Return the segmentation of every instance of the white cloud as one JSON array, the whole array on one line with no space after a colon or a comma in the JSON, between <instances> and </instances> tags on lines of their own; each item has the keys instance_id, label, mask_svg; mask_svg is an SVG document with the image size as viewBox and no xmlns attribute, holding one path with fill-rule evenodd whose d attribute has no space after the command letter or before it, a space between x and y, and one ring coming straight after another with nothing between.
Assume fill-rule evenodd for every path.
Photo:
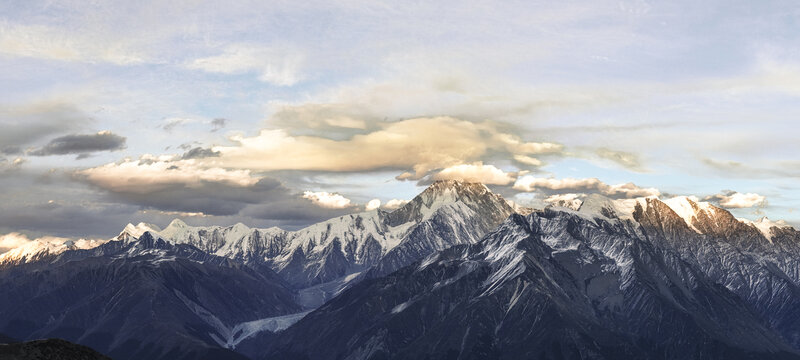
<instances>
[{"instance_id":1,"label":"white cloud","mask_svg":"<svg viewBox=\"0 0 800 360\"><path fill-rule=\"evenodd\" d=\"M364 134L357 134L345 140L335 140L320 136L292 136L285 130L263 130L255 137L231 137L232 141L237 142L237 146L217 146L212 149L220 152L221 156L203 160L215 166L259 170L365 171L390 168L414 171L405 178L419 179L433 170L478 161L492 151L512 154L523 153L530 154L538 152L553 153L561 150L560 144L524 142L514 135L502 132L495 123L486 122L476 123L449 117L428 118L416 118L392 122L384 121L374 124L377 129Z\"/></svg>"},{"instance_id":2,"label":"white cloud","mask_svg":"<svg viewBox=\"0 0 800 360\"><path fill-rule=\"evenodd\" d=\"M525 155L515 155L514 154L513 159L521 163L532 166L542 166L543 162L540 160L536 158Z\"/></svg>"},{"instance_id":3,"label":"white cloud","mask_svg":"<svg viewBox=\"0 0 800 360\"><path fill-rule=\"evenodd\" d=\"M254 45L237 44L229 46L219 55L196 59L187 64L187 68L200 70L211 73L232 74L257 73L261 81L281 86L291 86L302 80L301 68L304 58L298 53L284 49L280 50Z\"/></svg>"},{"instance_id":4,"label":"white cloud","mask_svg":"<svg viewBox=\"0 0 800 360\"><path fill-rule=\"evenodd\" d=\"M469 182L478 182L486 184L501 185L506 185L512 183L516 178L516 174L499 169L492 165L484 165L479 162L474 164L462 164L448 167L433 175L433 180L459 180Z\"/></svg>"},{"instance_id":5,"label":"white cloud","mask_svg":"<svg viewBox=\"0 0 800 360\"><path fill-rule=\"evenodd\" d=\"M539 178L532 176L525 176L517 179L513 187L516 191L533 192L538 190L561 191L595 191L607 196L621 196L629 198L653 196L659 196L660 192L654 188L641 188L632 183L626 183L613 185L609 185L596 178L575 179L573 178L557 179L549 178Z\"/></svg>"},{"instance_id":6,"label":"white cloud","mask_svg":"<svg viewBox=\"0 0 800 360\"><path fill-rule=\"evenodd\" d=\"M554 143L544 142L524 142L519 139L519 137L506 133L500 133L495 135L495 138L501 143L505 145L510 153L519 154L551 154L560 153L563 149L563 145Z\"/></svg>"},{"instance_id":7,"label":"white cloud","mask_svg":"<svg viewBox=\"0 0 800 360\"><path fill-rule=\"evenodd\" d=\"M393 210L401 207L411 201L407 200L395 199L391 199L384 204L383 208L389 210Z\"/></svg>"},{"instance_id":8,"label":"white cloud","mask_svg":"<svg viewBox=\"0 0 800 360\"><path fill-rule=\"evenodd\" d=\"M717 194L709 197L706 199L714 199L718 200L721 207L726 208L742 208L761 207L766 205L766 197L755 193L749 193L730 192L723 194Z\"/></svg>"},{"instance_id":9,"label":"white cloud","mask_svg":"<svg viewBox=\"0 0 800 360\"><path fill-rule=\"evenodd\" d=\"M365 205L365 209L368 211L374 210L380 207L381 203L382 202L378 199L372 199Z\"/></svg>"},{"instance_id":10,"label":"white cloud","mask_svg":"<svg viewBox=\"0 0 800 360\"><path fill-rule=\"evenodd\" d=\"M218 167L208 167L198 164L199 159L175 160L175 156L161 156L143 155L139 160L128 159L118 162L78 171L78 175L85 176L91 183L112 191L138 193L142 194L160 190L172 185L179 185L189 187L198 187L204 182L217 182L240 187L253 186L260 178L252 176L250 170L231 170Z\"/></svg>"},{"instance_id":11,"label":"white cloud","mask_svg":"<svg viewBox=\"0 0 800 360\"><path fill-rule=\"evenodd\" d=\"M305 191L302 197L310 200L316 205L324 208L335 209L341 209L346 208L351 206L351 200L346 198L339 194L332 193L326 192L319 192Z\"/></svg>"},{"instance_id":12,"label":"white cloud","mask_svg":"<svg viewBox=\"0 0 800 360\"><path fill-rule=\"evenodd\" d=\"M583 203L582 199L587 195L584 194L569 193L565 194L555 194L550 196L543 200L546 203L555 206L565 207L577 210Z\"/></svg>"}]
</instances>

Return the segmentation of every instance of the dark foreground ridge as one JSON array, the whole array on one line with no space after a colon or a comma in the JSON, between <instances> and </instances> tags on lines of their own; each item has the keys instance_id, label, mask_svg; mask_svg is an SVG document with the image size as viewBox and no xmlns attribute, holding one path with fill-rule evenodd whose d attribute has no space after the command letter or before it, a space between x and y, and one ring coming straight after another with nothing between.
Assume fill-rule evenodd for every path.
<instances>
[{"instance_id":1,"label":"dark foreground ridge","mask_svg":"<svg viewBox=\"0 0 800 360\"><path fill-rule=\"evenodd\" d=\"M71 343L67 341L59 339L46 339L20 343L0 344L0 360L101 360L109 360L112 359L88 347ZM9 338L0 338L0 341L5 341Z\"/></svg>"}]
</instances>

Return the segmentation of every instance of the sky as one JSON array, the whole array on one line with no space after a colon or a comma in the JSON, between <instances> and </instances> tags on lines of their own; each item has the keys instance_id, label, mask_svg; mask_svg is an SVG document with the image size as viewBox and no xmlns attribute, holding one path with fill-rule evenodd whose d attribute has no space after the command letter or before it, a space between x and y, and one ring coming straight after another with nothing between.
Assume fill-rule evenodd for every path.
<instances>
[{"instance_id":1,"label":"sky","mask_svg":"<svg viewBox=\"0 0 800 360\"><path fill-rule=\"evenodd\" d=\"M297 1L31 1L0 1L0 187L0 244L43 237L110 238L128 223L148 222L163 226L176 217L194 225L228 225L241 222L250 226L294 229L335 216L378 208L392 210L439 178L480 181L516 203L532 207L598 193L614 198L696 196L750 220L767 216L800 226L800 166L797 117L800 113L800 4L793 1L459 1L453 2Z\"/></svg>"}]
</instances>

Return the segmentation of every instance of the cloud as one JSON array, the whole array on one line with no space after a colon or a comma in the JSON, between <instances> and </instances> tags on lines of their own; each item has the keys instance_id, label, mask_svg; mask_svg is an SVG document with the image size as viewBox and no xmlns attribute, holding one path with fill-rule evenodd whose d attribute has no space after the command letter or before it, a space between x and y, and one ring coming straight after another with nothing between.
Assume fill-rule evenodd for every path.
<instances>
[{"instance_id":1,"label":"cloud","mask_svg":"<svg viewBox=\"0 0 800 360\"><path fill-rule=\"evenodd\" d=\"M480 162L473 164L462 164L449 167L442 170L432 176L432 180L460 180L470 182L478 182L486 184L499 185L507 185L515 181L516 177L516 173L506 172L491 165L484 165Z\"/></svg>"},{"instance_id":2,"label":"cloud","mask_svg":"<svg viewBox=\"0 0 800 360\"><path fill-rule=\"evenodd\" d=\"M743 178L779 178L783 177L790 178L800 178L800 161L792 160L775 161L774 159L767 159L745 163L738 161L724 161L707 158L702 158L701 162L712 169L715 175L721 174Z\"/></svg>"},{"instance_id":3,"label":"cloud","mask_svg":"<svg viewBox=\"0 0 800 360\"><path fill-rule=\"evenodd\" d=\"M146 215L146 222L173 216L168 214L188 213L205 215L194 217L208 224L215 224L240 221L250 224L261 224L266 227L273 226L296 228L352 212L354 207L339 209L323 208L306 199L302 198L302 194L285 187L281 182L273 178L244 178L245 183L241 184L237 181L220 181L214 177L208 180L193 179L197 174L191 175L191 170L189 176L178 178L157 178L158 182L154 184L148 181L143 182L130 176L119 180L129 183L123 185L100 182L94 183L85 175L79 175L79 178L104 190L102 197L96 202L109 203L119 208L144 209L142 213L131 214L129 209L121 225L131 221L135 217L141 219L141 215ZM168 164L184 164L190 161L168 161L146 157L140 161L149 173L148 163L155 165L154 173ZM106 217L106 212L92 215L101 219ZM79 211L72 210L71 214L76 214L89 209L81 207ZM177 170L169 170L164 172L169 173ZM139 171L134 167L131 172ZM254 180L253 185L246 185ZM151 209L159 211L145 211Z\"/></svg>"},{"instance_id":4,"label":"cloud","mask_svg":"<svg viewBox=\"0 0 800 360\"><path fill-rule=\"evenodd\" d=\"M504 145L509 152L515 154L554 154L559 153L563 150L564 146L561 144L546 142L524 142L520 140L520 138L514 135L506 133L498 133L494 135L495 140Z\"/></svg>"},{"instance_id":5,"label":"cloud","mask_svg":"<svg viewBox=\"0 0 800 360\"><path fill-rule=\"evenodd\" d=\"M411 201L407 200L395 199L391 199L384 204L383 208L387 210L393 210L401 207Z\"/></svg>"},{"instance_id":6,"label":"cloud","mask_svg":"<svg viewBox=\"0 0 800 360\"><path fill-rule=\"evenodd\" d=\"M733 191L729 191L720 194L716 194L705 198L705 200L714 200L718 201L720 206L724 208L742 208L763 207L767 205L766 197L755 193L741 193Z\"/></svg>"},{"instance_id":7,"label":"cloud","mask_svg":"<svg viewBox=\"0 0 800 360\"><path fill-rule=\"evenodd\" d=\"M339 194L324 192L319 192L305 191L302 197L310 200L316 205L324 208L335 209L341 209L346 208L351 206L351 200L346 198Z\"/></svg>"},{"instance_id":8,"label":"cloud","mask_svg":"<svg viewBox=\"0 0 800 360\"><path fill-rule=\"evenodd\" d=\"M526 165L538 167L538 166L542 166L544 163L540 160L536 158L525 155L514 155L513 158L516 161Z\"/></svg>"},{"instance_id":9,"label":"cloud","mask_svg":"<svg viewBox=\"0 0 800 360\"><path fill-rule=\"evenodd\" d=\"M62 133L79 128L88 124L91 119L73 105L55 101L44 101L14 106L0 106L0 125L3 129L0 133L0 146L5 154L21 153L24 146L56 134Z\"/></svg>"},{"instance_id":10,"label":"cloud","mask_svg":"<svg viewBox=\"0 0 800 360\"><path fill-rule=\"evenodd\" d=\"M475 123L450 117L434 117L430 118L417 118L376 124L378 129L362 134L357 134L345 140L334 140L319 136L293 136L284 130L263 130L255 137L231 137L237 146L218 146L211 148L221 153L220 157L206 160L208 164L215 166L268 171L273 170L308 170L348 172L394 169L414 171L410 178L419 179L433 170L478 161L491 153L533 155L541 153L556 154L563 148L560 144L525 142L513 135L501 131L496 123L489 122Z\"/></svg>"},{"instance_id":11,"label":"cloud","mask_svg":"<svg viewBox=\"0 0 800 360\"><path fill-rule=\"evenodd\" d=\"M546 203L555 206L564 207L574 209L578 209L582 204L582 200L587 194L565 193L567 194L555 194L548 197L542 201Z\"/></svg>"},{"instance_id":12,"label":"cloud","mask_svg":"<svg viewBox=\"0 0 800 360\"><path fill-rule=\"evenodd\" d=\"M372 199L365 205L365 209L368 211L374 210L380 207L381 203L382 202L378 199Z\"/></svg>"},{"instance_id":13,"label":"cloud","mask_svg":"<svg viewBox=\"0 0 800 360\"><path fill-rule=\"evenodd\" d=\"M14 232L3 235L0 235L0 253L3 253L9 250L25 245L31 241L28 237L23 234Z\"/></svg>"},{"instance_id":14,"label":"cloud","mask_svg":"<svg viewBox=\"0 0 800 360\"><path fill-rule=\"evenodd\" d=\"M187 64L187 68L205 71L210 73L233 74L256 73L260 81L280 86L292 86L302 80L303 76L300 70L304 59L298 52L285 49L276 49L250 44L237 44L229 46L218 55L195 59Z\"/></svg>"},{"instance_id":15,"label":"cloud","mask_svg":"<svg viewBox=\"0 0 800 360\"><path fill-rule=\"evenodd\" d=\"M606 148L599 148L594 151L596 155L603 159L609 160L622 166L625 168L636 171L645 171L639 155L628 152L611 150Z\"/></svg>"},{"instance_id":16,"label":"cloud","mask_svg":"<svg viewBox=\"0 0 800 360\"><path fill-rule=\"evenodd\" d=\"M193 159L205 158L210 157L216 157L220 156L220 152L213 151L213 150L200 147L195 147L185 152L181 157L182 160Z\"/></svg>"},{"instance_id":17,"label":"cloud","mask_svg":"<svg viewBox=\"0 0 800 360\"><path fill-rule=\"evenodd\" d=\"M195 122L195 120L186 118L170 118L165 120L165 124L160 127L162 128L168 132L170 132L177 127L180 126L194 122Z\"/></svg>"},{"instance_id":18,"label":"cloud","mask_svg":"<svg viewBox=\"0 0 800 360\"><path fill-rule=\"evenodd\" d=\"M250 170L230 170L222 168L201 166L196 162L200 159L192 159L176 160L175 156L160 156L144 155L137 160L127 159L117 162L78 171L76 175L84 177L89 182L102 188L116 192L125 192L143 194L156 191L176 185L188 187L199 187L206 183L222 183L232 186L243 187L252 186L258 182L260 178L252 176Z\"/></svg>"},{"instance_id":19,"label":"cloud","mask_svg":"<svg viewBox=\"0 0 800 360\"><path fill-rule=\"evenodd\" d=\"M237 215L249 206L263 203L272 206L279 206L278 202L287 202L291 192L274 179L262 178L252 185L244 187L222 182L205 181L201 180L194 183L190 186L178 183L164 184L156 188L152 188L147 192L137 192L138 188L133 189L123 188L107 189L109 198L114 201L140 206L146 209L155 209L170 212L200 213L208 215L221 216L230 216Z\"/></svg>"},{"instance_id":20,"label":"cloud","mask_svg":"<svg viewBox=\"0 0 800 360\"><path fill-rule=\"evenodd\" d=\"M77 134L61 136L52 140L44 146L29 152L28 155L39 156L59 155L74 154L84 154L101 151L113 151L125 148L126 138L112 133L108 131L102 131L95 134Z\"/></svg>"},{"instance_id":21,"label":"cloud","mask_svg":"<svg viewBox=\"0 0 800 360\"><path fill-rule=\"evenodd\" d=\"M138 64L144 62L146 57L141 51L134 50L130 44L118 38L100 38L102 34L87 34L75 28L70 31L53 27L38 25L16 24L3 21L0 25L0 53L13 56L28 57L62 61L95 62L105 62L120 65Z\"/></svg>"},{"instance_id":22,"label":"cloud","mask_svg":"<svg viewBox=\"0 0 800 360\"><path fill-rule=\"evenodd\" d=\"M214 118L210 123L212 127L212 128L211 132L215 132L225 127L227 123L227 120L223 118Z\"/></svg>"},{"instance_id":23,"label":"cloud","mask_svg":"<svg viewBox=\"0 0 800 360\"><path fill-rule=\"evenodd\" d=\"M17 157L11 160L4 158L0 158L0 170L6 172L19 170L23 164L27 162L26 158Z\"/></svg>"},{"instance_id":24,"label":"cloud","mask_svg":"<svg viewBox=\"0 0 800 360\"><path fill-rule=\"evenodd\" d=\"M323 135L329 138L344 139L357 134L363 134L368 130L373 131L379 128L379 123L383 118L364 106L357 104L331 103L312 103L290 104L277 102L270 105L274 112L269 119L270 125L287 130L290 134L301 133L308 134L309 130L319 135Z\"/></svg>"},{"instance_id":25,"label":"cloud","mask_svg":"<svg viewBox=\"0 0 800 360\"><path fill-rule=\"evenodd\" d=\"M629 198L653 196L659 196L660 192L654 188L641 188L632 183L609 185L596 178L575 179L571 178L560 179L546 178L539 178L532 176L525 176L517 179L513 187L516 190L526 192L542 191L561 192L589 192L593 191L608 196Z\"/></svg>"}]
</instances>

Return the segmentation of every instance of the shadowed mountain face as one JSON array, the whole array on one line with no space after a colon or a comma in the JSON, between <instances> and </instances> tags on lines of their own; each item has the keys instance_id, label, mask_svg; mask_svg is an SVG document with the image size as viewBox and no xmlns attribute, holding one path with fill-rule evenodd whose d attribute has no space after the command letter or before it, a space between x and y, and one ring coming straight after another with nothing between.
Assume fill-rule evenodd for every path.
<instances>
[{"instance_id":1,"label":"shadowed mountain face","mask_svg":"<svg viewBox=\"0 0 800 360\"><path fill-rule=\"evenodd\" d=\"M99 353L87 347L75 344L59 339L49 339L47 340L37 340L23 343L5 344L0 344L0 360L41 360L45 359L50 360L110 360L110 358Z\"/></svg>"},{"instance_id":2,"label":"shadowed mountain face","mask_svg":"<svg viewBox=\"0 0 800 360\"><path fill-rule=\"evenodd\" d=\"M94 249L63 252L46 264L41 262L22 265L0 273L0 287L5 290L0 294L0 331L20 339L61 338L89 346L117 359L242 358L238 354L223 348L232 336L231 328L238 323L299 312L301 308L293 301L293 294L273 271L265 267L253 268L228 259L208 255L188 245L172 245L145 233L137 241L126 244L119 241L113 241Z\"/></svg>"},{"instance_id":3,"label":"shadowed mountain face","mask_svg":"<svg viewBox=\"0 0 800 360\"><path fill-rule=\"evenodd\" d=\"M770 258L746 259L736 242L770 244L762 234L745 225L729 238L695 232L671 209L656 200L637 205L629 220L608 211L593 214L548 210L536 212L526 217L515 214L478 244L452 247L382 278L370 279L350 288L278 336L266 358L331 359L463 359L576 358L609 359L625 358L674 359L799 358L793 330L787 323L796 319L796 280L790 280ZM777 298L777 303L758 302L758 298ZM709 219L699 219L698 227L712 225ZM682 241L696 242L684 252ZM733 276L743 281L737 288ZM688 255L691 249L705 248ZM765 292L758 297L747 294Z\"/></svg>"}]
</instances>

